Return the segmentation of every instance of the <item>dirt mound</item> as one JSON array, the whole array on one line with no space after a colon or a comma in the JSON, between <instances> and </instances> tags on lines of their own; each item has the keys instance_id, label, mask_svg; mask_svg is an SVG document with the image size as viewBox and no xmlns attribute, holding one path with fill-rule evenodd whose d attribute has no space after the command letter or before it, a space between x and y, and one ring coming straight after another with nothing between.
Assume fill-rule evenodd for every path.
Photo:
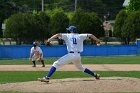
<instances>
[{"instance_id":1,"label":"dirt mound","mask_svg":"<svg viewBox=\"0 0 140 93\"><path fill-rule=\"evenodd\" d=\"M101 78L100 80L96 80L92 78L78 78L60 79L52 79L49 84L42 82L36 81L26 82L18 83L0 84L0 91L12 91L29 92L45 92L62 93L85 93L102 92L140 92L140 79L135 78L119 77L107 77L105 78Z\"/></svg>"}]
</instances>

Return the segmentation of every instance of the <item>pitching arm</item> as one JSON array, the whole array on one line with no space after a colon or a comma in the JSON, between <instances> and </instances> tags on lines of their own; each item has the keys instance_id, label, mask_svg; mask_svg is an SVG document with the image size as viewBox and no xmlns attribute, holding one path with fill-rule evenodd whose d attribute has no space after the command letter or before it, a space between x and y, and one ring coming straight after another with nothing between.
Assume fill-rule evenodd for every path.
<instances>
[{"instance_id":1,"label":"pitching arm","mask_svg":"<svg viewBox=\"0 0 140 93\"><path fill-rule=\"evenodd\" d=\"M95 36L92 34L91 34L87 36L90 37L88 38L95 40L97 44L100 44L100 40Z\"/></svg>"},{"instance_id":2,"label":"pitching arm","mask_svg":"<svg viewBox=\"0 0 140 93\"><path fill-rule=\"evenodd\" d=\"M52 36L52 37L45 41L45 44L48 45L52 40L56 38L61 37L61 35L60 34L56 34Z\"/></svg>"}]
</instances>

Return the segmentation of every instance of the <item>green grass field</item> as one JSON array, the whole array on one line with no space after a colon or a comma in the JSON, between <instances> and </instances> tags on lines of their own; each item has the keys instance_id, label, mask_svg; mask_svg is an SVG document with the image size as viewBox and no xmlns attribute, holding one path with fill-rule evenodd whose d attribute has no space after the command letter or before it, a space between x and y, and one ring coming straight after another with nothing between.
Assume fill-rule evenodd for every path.
<instances>
[{"instance_id":1,"label":"green grass field","mask_svg":"<svg viewBox=\"0 0 140 93\"><path fill-rule=\"evenodd\" d=\"M0 93L26 93L24 92L19 92L7 91L0 91Z\"/></svg>"},{"instance_id":2,"label":"green grass field","mask_svg":"<svg viewBox=\"0 0 140 93\"><path fill-rule=\"evenodd\" d=\"M140 64L140 56L109 56L105 57L82 57L82 63L85 64ZM32 64L32 62L31 62L27 59L7 59L9 60L0 59L0 65L21 65L26 64L24 65ZM52 64L55 60L59 59L56 57L52 57L54 58L45 58L45 63L48 64ZM36 63L40 64L39 62Z\"/></svg>"},{"instance_id":3,"label":"green grass field","mask_svg":"<svg viewBox=\"0 0 140 93\"><path fill-rule=\"evenodd\" d=\"M45 76L47 72L41 71L0 71L0 79L1 77L0 82L1 84L6 83L20 82L31 81L35 81L38 80L36 79L40 77L44 77L44 74ZM140 78L140 71L97 71L97 73L101 74L101 77L129 77ZM51 79L56 79L71 78L80 78L87 77L91 77L91 76L87 74L80 71L58 71L56 72L55 72Z\"/></svg>"}]
</instances>

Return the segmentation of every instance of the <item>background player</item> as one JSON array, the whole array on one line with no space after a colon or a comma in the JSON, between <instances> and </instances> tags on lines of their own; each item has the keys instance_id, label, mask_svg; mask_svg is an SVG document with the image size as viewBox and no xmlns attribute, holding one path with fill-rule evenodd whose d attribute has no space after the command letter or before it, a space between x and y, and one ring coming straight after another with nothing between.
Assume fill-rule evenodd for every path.
<instances>
[{"instance_id":1,"label":"background player","mask_svg":"<svg viewBox=\"0 0 140 93\"><path fill-rule=\"evenodd\" d=\"M33 42L33 47L31 49L30 54L30 58L28 59L32 60L33 64L32 68L33 67L36 67L36 61L37 61L42 63L42 67L45 67L43 56L43 54L42 49L38 46L37 42Z\"/></svg>"},{"instance_id":2,"label":"background player","mask_svg":"<svg viewBox=\"0 0 140 93\"><path fill-rule=\"evenodd\" d=\"M53 64L50 70L46 76L42 78L38 78L39 81L44 82L49 82L49 80L52 75L56 70L58 68L64 65L65 64L67 64L71 62L80 70L93 76L97 79L100 79L100 75L95 73L96 72L93 72L87 68L84 67L81 63L81 58L80 54L83 50L83 41L88 38L96 40L96 43L97 41L99 45L100 40L95 37L94 35L90 34L79 34L75 32L77 32L77 28L75 26L71 26L68 28L66 29L71 33L62 33L53 35L51 38L46 41L46 45L47 44L53 39L56 38L60 38L64 40L66 44L67 48L68 54L67 54L60 58L56 61Z\"/></svg>"}]
</instances>

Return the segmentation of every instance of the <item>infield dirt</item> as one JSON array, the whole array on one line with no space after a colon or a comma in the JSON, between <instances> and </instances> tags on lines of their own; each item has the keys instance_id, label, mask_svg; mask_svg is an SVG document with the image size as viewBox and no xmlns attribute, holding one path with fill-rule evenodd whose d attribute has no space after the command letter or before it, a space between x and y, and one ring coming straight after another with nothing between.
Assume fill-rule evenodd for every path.
<instances>
[{"instance_id":1,"label":"infield dirt","mask_svg":"<svg viewBox=\"0 0 140 93\"><path fill-rule=\"evenodd\" d=\"M90 64L84 64L84 67L88 68L94 71L140 71L140 64L92 64L94 65ZM50 69L51 65L46 65L46 67L42 67L41 65L37 65L37 67L35 68L32 67L32 65L0 65L0 71L48 71ZM80 70L76 68L75 65L71 64L66 65L62 66L62 68L59 68L56 70L61 71L78 71Z\"/></svg>"},{"instance_id":2,"label":"infield dirt","mask_svg":"<svg viewBox=\"0 0 140 93\"><path fill-rule=\"evenodd\" d=\"M17 83L1 84L0 87L0 91L12 91L29 92L35 92L56 93L90 93L97 92L95 93L106 92L136 92L140 92L140 79L135 78L131 78L113 77L109 77L105 78L101 78L101 80L96 80L92 78L78 78L60 79L53 79L49 84L42 82L37 81L27 82Z\"/></svg>"}]
</instances>

